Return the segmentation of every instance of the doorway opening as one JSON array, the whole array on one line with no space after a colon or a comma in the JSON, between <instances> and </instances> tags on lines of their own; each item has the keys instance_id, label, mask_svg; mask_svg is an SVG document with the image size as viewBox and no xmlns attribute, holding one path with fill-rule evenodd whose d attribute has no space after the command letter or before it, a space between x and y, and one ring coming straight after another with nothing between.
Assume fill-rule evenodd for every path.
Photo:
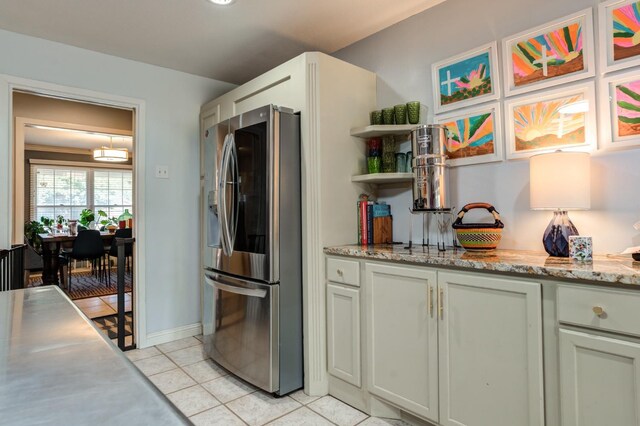
<instances>
[{"instance_id":1,"label":"doorway opening","mask_svg":"<svg viewBox=\"0 0 640 426\"><path fill-rule=\"evenodd\" d=\"M25 287L54 284L59 286L84 314L112 339L117 339L117 292L115 262L117 251L114 238L132 238L136 232L134 217L137 211L134 160L136 153L136 109L100 104L24 90L14 89L12 93L12 109L14 145L13 180L13 243L27 243L25 259ZM132 245L126 248L125 287L125 347L135 347L134 321L136 256Z\"/></svg>"}]
</instances>

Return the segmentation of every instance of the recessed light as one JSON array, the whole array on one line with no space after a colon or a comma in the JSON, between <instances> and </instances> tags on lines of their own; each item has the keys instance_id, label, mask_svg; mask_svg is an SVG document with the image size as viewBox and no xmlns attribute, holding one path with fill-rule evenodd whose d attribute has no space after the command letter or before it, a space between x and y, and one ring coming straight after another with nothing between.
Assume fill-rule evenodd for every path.
<instances>
[{"instance_id":1,"label":"recessed light","mask_svg":"<svg viewBox=\"0 0 640 426\"><path fill-rule=\"evenodd\" d=\"M207 0L210 2L217 5L229 5L235 2L235 0Z\"/></svg>"}]
</instances>

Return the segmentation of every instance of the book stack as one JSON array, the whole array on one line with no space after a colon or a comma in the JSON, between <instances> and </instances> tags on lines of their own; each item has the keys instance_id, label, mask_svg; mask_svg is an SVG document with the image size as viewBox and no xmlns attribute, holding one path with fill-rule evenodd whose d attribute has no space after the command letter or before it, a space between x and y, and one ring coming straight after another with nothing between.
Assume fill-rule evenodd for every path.
<instances>
[{"instance_id":1,"label":"book stack","mask_svg":"<svg viewBox=\"0 0 640 426\"><path fill-rule=\"evenodd\" d=\"M381 244L390 244L393 242L392 233L392 218L389 205L385 203L377 203L364 199L357 202L358 222L358 243L362 245Z\"/></svg>"}]
</instances>

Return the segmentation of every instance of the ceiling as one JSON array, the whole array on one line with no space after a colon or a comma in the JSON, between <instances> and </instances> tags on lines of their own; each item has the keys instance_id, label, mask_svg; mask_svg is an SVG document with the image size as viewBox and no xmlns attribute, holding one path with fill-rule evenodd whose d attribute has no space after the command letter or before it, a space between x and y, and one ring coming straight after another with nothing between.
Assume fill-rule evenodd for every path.
<instances>
[{"instance_id":1,"label":"ceiling","mask_svg":"<svg viewBox=\"0 0 640 426\"><path fill-rule=\"evenodd\" d=\"M111 142L110 137L103 134L93 134L63 129L59 129L55 130L30 127L25 127L25 143L31 145L36 145L52 147L59 147L91 150L105 146L109 146ZM129 136L114 136L113 141L113 148L127 148L132 151L132 138Z\"/></svg>"},{"instance_id":2,"label":"ceiling","mask_svg":"<svg viewBox=\"0 0 640 426\"><path fill-rule=\"evenodd\" d=\"M205 0L0 0L0 28L117 56L233 83L240 84L305 51L334 52L445 0L238 0L230 6L216 6Z\"/></svg>"}]
</instances>

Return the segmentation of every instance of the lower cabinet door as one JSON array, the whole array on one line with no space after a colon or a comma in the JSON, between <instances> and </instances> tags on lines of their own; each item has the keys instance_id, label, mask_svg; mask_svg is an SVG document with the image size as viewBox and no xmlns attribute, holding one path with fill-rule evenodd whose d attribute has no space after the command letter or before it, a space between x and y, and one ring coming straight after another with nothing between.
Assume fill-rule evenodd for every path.
<instances>
[{"instance_id":1,"label":"lower cabinet door","mask_svg":"<svg viewBox=\"0 0 640 426\"><path fill-rule=\"evenodd\" d=\"M368 362L369 392L427 419L438 422L438 359L437 346L438 342L435 303L436 273L425 268L413 268L367 263L365 267L366 334Z\"/></svg>"},{"instance_id":2,"label":"lower cabinet door","mask_svg":"<svg viewBox=\"0 0 640 426\"><path fill-rule=\"evenodd\" d=\"M440 412L440 424L447 426L544 426L542 329L541 312L541 288L539 283L460 273L438 272Z\"/></svg>"},{"instance_id":3,"label":"lower cabinet door","mask_svg":"<svg viewBox=\"0 0 640 426\"><path fill-rule=\"evenodd\" d=\"M563 426L600 426L604 425L627 426L640 426L640 345L618 339L593 335L565 329L560 329L559 343L560 347L560 355L561 413Z\"/></svg>"},{"instance_id":4,"label":"lower cabinet door","mask_svg":"<svg viewBox=\"0 0 640 426\"><path fill-rule=\"evenodd\" d=\"M360 330L360 304L359 289L346 287L329 283L327 287L327 315L328 337L328 370L330 374L347 382L357 387L361 387L361 354L360 347L361 343Z\"/></svg>"}]
</instances>

